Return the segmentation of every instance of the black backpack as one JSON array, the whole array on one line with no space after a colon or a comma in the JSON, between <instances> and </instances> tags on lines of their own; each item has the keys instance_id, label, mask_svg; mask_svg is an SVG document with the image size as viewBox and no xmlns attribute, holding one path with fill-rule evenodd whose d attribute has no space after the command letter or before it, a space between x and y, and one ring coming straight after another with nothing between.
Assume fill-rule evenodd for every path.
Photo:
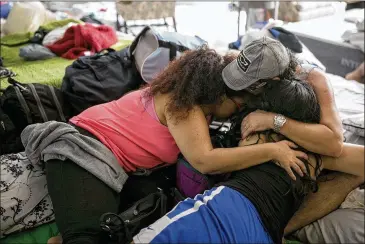
<instances>
[{"instance_id":1,"label":"black backpack","mask_svg":"<svg viewBox=\"0 0 365 244\"><path fill-rule=\"evenodd\" d=\"M61 89L67 99L70 103L73 109L73 114L76 115L88 108L95 105L112 101L118 99L128 92L137 89L144 83L129 55L129 49L128 47L120 51L116 51L112 49L107 49L92 56L84 56L79 58L66 68L65 76L64 76Z\"/></svg>"},{"instance_id":2,"label":"black backpack","mask_svg":"<svg viewBox=\"0 0 365 244\"><path fill-rule=\"evenodd\" d=\"M0 155L6 154L12 152L20 152L23 148L19 135L19 134L14 124L7 114L2 110L1 105L0 107Z\"/></svg>"},{"instance_id":3,"label":"black backpack","mask_svg":"<svg viewBox=\"0 0 365 244\"><path fill-rule=\"evenodd\" d=\"M56 121L67 122L70 117L70 108L63 98L62 92L58 89L52 86L34 83L30 84L23 84L16 81L12 77L7 80L12 84L4 90L1 99L1 106L4 119L5 115L9 118L15 129L6 129L6 135L2 136L1 145L2 150L1 153L3 154L20 152L23 148L20 139L20 134L25 127L31 124L45 122L54 120Z\"/></svg>"}]
</instances>

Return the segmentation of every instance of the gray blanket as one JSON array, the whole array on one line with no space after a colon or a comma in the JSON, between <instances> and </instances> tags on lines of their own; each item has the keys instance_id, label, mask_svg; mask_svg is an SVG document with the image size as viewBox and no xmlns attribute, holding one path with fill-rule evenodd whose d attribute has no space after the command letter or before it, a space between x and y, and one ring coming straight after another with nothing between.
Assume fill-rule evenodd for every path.
<instances>
[{"instance_id":1,"label":"gray blanket","mask_svg":"<svg viewBox=\"0 0 365 244\"><path fill-rule=\"evenodd\" d=\"M57 159L64 160L67 158L71 160L100 179L117 192L120 192L128 176L118 162L113 153L100 142L90 137L80 134L75 128L68 124L54 121L43 123L30 125L25 128L21 134L21 139L24 146L26 155L32 164L38 164L43 161L46 162L52 159Z\"/></svg>"}]
</instances>

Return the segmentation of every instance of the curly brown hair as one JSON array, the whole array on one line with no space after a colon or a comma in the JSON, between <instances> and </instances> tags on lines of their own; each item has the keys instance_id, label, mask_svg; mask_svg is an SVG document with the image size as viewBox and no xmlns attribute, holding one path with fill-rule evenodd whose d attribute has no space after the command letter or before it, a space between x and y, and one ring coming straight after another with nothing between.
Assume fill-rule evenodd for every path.
<instances>
[{"instance_id":1,"label":"curly brown hair","mask_svg":"<svg viewBox=\"0 0 365 244\"><path fill-rule=\"evenodd\" d=\"M171 62L168 66L151 84L147 94L150 97L160 94L169 94L170 98L166 108L168 113L176 115L176 119L183 119L187 116L189 111L196 105L200 106L218 104L225 93L225 84L222 77L222 72L225 67L237 57L234 55L227 55L223 56L219 54L213 49L204 46L196 50L187 51L179 58Z\"/></svg>"}]
</instances>

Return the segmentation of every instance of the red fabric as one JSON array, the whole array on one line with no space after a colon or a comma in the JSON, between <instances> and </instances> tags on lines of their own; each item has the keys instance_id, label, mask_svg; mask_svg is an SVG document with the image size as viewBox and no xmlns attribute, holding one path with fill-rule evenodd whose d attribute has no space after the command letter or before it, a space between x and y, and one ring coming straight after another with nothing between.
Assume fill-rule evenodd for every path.
<instances>
[{"instance_id":1,"label":"red fabric","mask_svg":"<svg viewBox=\"0 0 365 244\"><path fill-rule=\"evenodd\" d=\"M51 45L47 46L49 49L57 55L67 59L75 59L79 57L79 56L83 56L85 51L90 51L92 55L96 52L100 52L101 50L109 47L117 42L117 37L115 31L111 27L103 25L99 26L94 26L90 24L86 24L84 25L78 25L69 27L64 34L63 38Z\"/></svg>"}]
</instances>

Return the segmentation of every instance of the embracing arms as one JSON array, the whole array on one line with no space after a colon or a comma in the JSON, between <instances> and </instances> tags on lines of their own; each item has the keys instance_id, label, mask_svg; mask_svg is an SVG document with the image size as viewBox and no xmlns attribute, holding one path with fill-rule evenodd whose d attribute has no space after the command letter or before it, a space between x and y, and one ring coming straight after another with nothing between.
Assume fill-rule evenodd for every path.
<instances>
[{"instance_id":1,"label":"embracing arms","mask_svg":"<svg viewBox=\"0 0 365 244\"><path fill-rule=\"evenodd\" d=\"M343 137L342 124L337 109L332 88L327 79L324 73L317 69L313 69L308 75L307 80L313 88L319 102L321 110L320 124L305 124L289 119L282 129L281 134L289 138L308 150L317 153L324 155L336 157L341 155L343 144Z\"/></svg>"},{"instance_id":2,"label":"embracing arms","mask_svg":"<svg viewBox=\"0 0 365 244\"><path fill-rule=\"evenodd\" d=\"M287 141L283 141L276 143L268 143L260 145L254 145L241 148L223 148L213 149L209 134L209 128L203 111L198 106L190 111L187 117L177 122L174 118L166 116L167 124L170 131L182 153L191 165L200 172L207 174L221 173L234 171L246 168L272 160L276 160L282 163L290 176L296 178L290 168L295 170L302 176L301 169L305 169L301 160L297 157L307 158L307 155L302 152L293 150L296 146L292 143Z\"/></svg>"},{"instance_id":3,"label":"embracing arms","mask_svg":"<svg viewBox=\"0 0 365 244\"><path fill-rule=\"evenodd\" d=\"M328 156L337 157L341 155L343 144L342 126L336 106L332 89L324 73L316 69L312 69L308 75L307 80L313 88L321 108L321 115L320 124L310 124L304 123L287 118L286 122L280 131L281 134L288 138L309 151ZM245 118L242 123L242 128L250 128L245 131L243 129L243 138L247 137L250 133L257 131L261 131L269 129L273 129L273 119L275 114L260 111L252 113Z\"/></svg>"}]
</instances>

